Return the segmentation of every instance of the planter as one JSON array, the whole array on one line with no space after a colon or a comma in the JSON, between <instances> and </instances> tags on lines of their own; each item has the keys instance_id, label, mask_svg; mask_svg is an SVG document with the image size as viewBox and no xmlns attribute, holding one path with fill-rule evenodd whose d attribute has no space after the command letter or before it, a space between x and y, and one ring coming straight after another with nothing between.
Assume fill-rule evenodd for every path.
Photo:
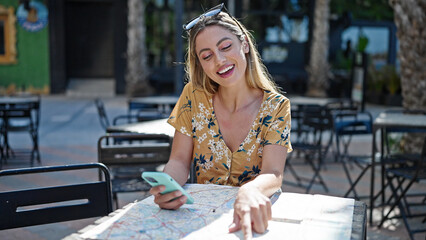
<instances>
[{"instance_id":1,"label":"planter","mask_svg":"<svg viewBox=\"0 0 426 240\"><path fill-rule=\"evenodd\" d=\"M402 96L400 95L387 95L385 99L385 105L390 106L402 106Z\"/></svg>"},{"instance_id":2,"label":"planter","mask_svg":"<svg viewBox=\"0 0 426 240\"><path fill-rule=\"evenodd\" d=\"M385 98L383 93L379 93L370 91L367 91L365 97L366 102L373 104L382 105L386 102L384 100Z\"/></svg>"}]
</instances>

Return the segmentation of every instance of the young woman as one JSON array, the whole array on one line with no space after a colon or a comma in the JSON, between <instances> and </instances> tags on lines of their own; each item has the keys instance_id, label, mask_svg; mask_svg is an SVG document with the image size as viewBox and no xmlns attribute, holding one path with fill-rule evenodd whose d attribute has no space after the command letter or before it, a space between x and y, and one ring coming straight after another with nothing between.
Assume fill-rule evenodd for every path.
<instances>
[{"instance_id":1,"label":"young woman","mask_svg":"<svg viewBox=\"0 0 426 240\"><path fill-rule=\"evenodd\" d=\"M188 81L168 121L176 129L170 158L164 170L182 185L187 181L192 160L195 165L195 173L198 183L240 186L234 206L234 220L229 229L230 233L242 229L246 239L250 239L253 231L263 233L267 228L271 215L271 204L269 197L281 188L283 174L287 153L291 151L290 136L290 101L280 93L261 62L251 36L245 27L238 21L225 11L223 3L183 26L188 33L189 44L186 59L186 69ZM163 209L177 209L186 202L186 198L178 191L162 195L165 186L156 186L149 191L155 196L155 202Z\"/></svg>"}]
</instances>

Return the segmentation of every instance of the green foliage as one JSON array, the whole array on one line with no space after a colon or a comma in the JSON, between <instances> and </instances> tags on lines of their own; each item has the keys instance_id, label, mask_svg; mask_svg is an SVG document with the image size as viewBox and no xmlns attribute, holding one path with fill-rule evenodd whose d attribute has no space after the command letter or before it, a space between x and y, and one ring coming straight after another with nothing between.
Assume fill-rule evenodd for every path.
<instances>
[{"instance_id":1,"label":"green foliage","mask_svg":"<svg viewBox=\"0 0 426 240\"><path fill-rule=\"evenodd\" d=\"M350 70L352 66L352 58L350 57L345 57L343 52L342 50L338 50L336 53L336 58L334 62L332 64L333 68L336 69L346 70Z\"/></svg>"},{"instance_id":2,"label":"green foliage","mask_svg":"<svg viewBox=\"0 0 426 240\"><path fill-rule=\"evenodd\" d=\"M356 45L356 50L359 52L364 52L367 46L369 41L367 37L363 34L361 33L358 38L357 47Z\"/></svg>"},{"instance_id":3,"label":"green foliage","mask_svg":"<svg viewBox=\"0 0 426 240\"><path fill-rule=\"evenodd\" d=\"M381 68L382 72L383 71L386 81L386 88L389 92L392 95L396 94L396 92L400 89L401 85L401 82L400 77L396 71L396 68L392 65L386 65Z\"/></svg>"},{"instance_id":4,"label":"green foliage","mask_svg":"<svg viewBox=\"0 0 426 240\"><path fill-rule=\"evenodd\" d=\"M386 89L391 95L395 95L398 91L400 89L401 85L400 77L396 71L395 67L392 65L383 65L380 69L376 69L374 66L370 65L368 73L368 78L367 85L369 89L377 93L382 93Z\"/></svg>"},{"instance_id":5,"label":"green foliage","mask_svg":"<svg viewBox=\"0 0 426 240\"><path fill-rule=\"evenodd\" d=\"M331 13L336 14L340 16L346 12L351 12L354 19L373 20L382 20L393 21L393 10L390 6L387 0L330 0L330 9Z\"/></svg>"}]
</instances>

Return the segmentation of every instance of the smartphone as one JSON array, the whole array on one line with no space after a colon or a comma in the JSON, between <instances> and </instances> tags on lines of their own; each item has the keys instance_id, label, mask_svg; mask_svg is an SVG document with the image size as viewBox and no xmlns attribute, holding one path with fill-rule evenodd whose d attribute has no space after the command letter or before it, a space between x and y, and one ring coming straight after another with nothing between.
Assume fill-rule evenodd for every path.
<instances>
[{"instance_id":1,"label":"smartphone","mask_svg":"<svg viewBox=\"0 0 426 240\"><path fill-rule=\"evenodd\" d=\"M162 172L143 172L142 174L142 178L146 181L152 186L164 185L166 187L164 191L160 193L164 194L178 190L182 192L182 194L186 196L187 198L187 204L192 204L194 201L192 197L176 182L173 178L166 173Z\"/></svg>"}]
</instances>

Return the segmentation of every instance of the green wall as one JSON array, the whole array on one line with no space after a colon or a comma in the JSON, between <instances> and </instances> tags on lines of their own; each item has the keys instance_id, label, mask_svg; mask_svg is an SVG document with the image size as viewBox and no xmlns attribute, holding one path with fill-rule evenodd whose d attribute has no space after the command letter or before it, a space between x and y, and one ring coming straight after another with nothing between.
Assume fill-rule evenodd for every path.
<instances>
[{"instance_id":1,"label":"green wall","mask_svg":"<svg viewBox=\"0 0 426 240\"><path fill-rule=\"evenodd\" d=\"M0 91L14 91L13 88L17 91L27 90L28 91L47 94L49 91L50 82L49 63L49 42L48 25L40 31L36 32L29 32L23 29L16 20L16 38L17 44L16 48L17 52L17 63L8 65L0 65ZM16 0L1 0L0 5L7 7L14 6L15 15L20 2ZM41 2L47 7L47 1L38 1Z\"/></svg>"}]
</instances>

